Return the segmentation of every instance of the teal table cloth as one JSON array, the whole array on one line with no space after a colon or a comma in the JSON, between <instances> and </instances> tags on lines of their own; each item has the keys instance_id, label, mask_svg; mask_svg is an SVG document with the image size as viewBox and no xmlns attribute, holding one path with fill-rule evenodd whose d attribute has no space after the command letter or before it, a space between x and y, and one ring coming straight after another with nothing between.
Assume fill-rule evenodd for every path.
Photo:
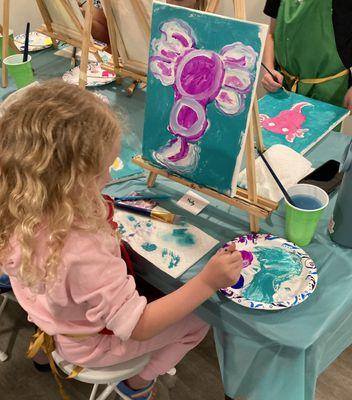
<instances>
[{"instance_id":1,"label":"teal table cloth","mask_svg":"<svg viewBox=\"0 0 352 400\"><path fill-rule=\"evenodd\" d=\"M264 311L248 309L234 303L218 293L196 310L197 314L213 326L217 352L226 394L230 397L240 396L247 400L313 400L317 377L352 341L352 250L343 248L331 242L327 233L327 225L336 200L334 195L325 213L313 242L305 249L317 264L319 279L315 292L302 304L285 310L275 311ZM176 206L176 201L186 192L187 188L159 177L154 190L172 195L172 200L165 202L165 207L171 211L185 215L189 222L211 235L223 243L249 231L248 215L214 199L199 216L194 216ZM142 135L145 95L140 89L130 99L125 95L126 84L120 87L111 84L95 90L109 97L113 106L129 116L126 133L130 130ZM203 267L212 254L209 254L176 280L135 254L134 258L137 273L144 279L166 293L173 291L197 274ZM333 132L310 152L308 156L316 167L329 159L340 160L344 149L351 138ZM69 68L70 60L53 55L52 49L34 55L33 62L37 79L59 77ZM284 209L283 204L267 221L261 221L261 231L284 237ZM122 195L145 188L145 179L133 180L109 187L106 192L112 195ZM15 89L11 83L8 89L0 89L2 100Z\"/></svg>"}]
</instances>

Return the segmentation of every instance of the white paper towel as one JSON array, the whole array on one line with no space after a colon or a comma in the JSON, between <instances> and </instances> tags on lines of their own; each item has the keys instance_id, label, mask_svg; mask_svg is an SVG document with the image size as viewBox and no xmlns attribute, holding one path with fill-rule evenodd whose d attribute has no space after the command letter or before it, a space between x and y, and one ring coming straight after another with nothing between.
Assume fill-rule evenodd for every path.
<instances>
[{"instance_id":1,"label":"white paper towel","mask_svg":"<svg viewBox=\"0 0 352 400\"><path fill-rule=\"evenodd\" d=\"M269 148L265 153L265 157L280 180L285 188L288 189L314 170L310 161L309 161L300 154L288 147L283 145L277 144ZM283 196L279 188L262 159L258 157L255 161L257 189L258 195L265 197L274 201L279 201ZM242 170L239 176L238 187L247 188L246 170Z\"/></svg>"}]
</instances>

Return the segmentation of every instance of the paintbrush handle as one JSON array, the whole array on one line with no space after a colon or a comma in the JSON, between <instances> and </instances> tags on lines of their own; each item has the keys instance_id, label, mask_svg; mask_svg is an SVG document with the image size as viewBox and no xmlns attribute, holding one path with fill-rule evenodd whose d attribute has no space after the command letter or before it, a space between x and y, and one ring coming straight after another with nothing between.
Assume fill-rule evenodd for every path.
<instances>
[{"instance_id":1,"label":"paintbrush handle","mask_svg":"<svg viewBox=\"0 0 352 400\"><path fill-rule=\"evenodd\" d=\"M268 67L262 62L261 64L264 69L268 72L276 83L281 83L277 80L279 79L271 72L273 71L270 71Z\"/></svg>"},{"instance_id":2,"label":"paintbrush handle","mask_svg":"<svg viewBox=\"0 0 352 400\"><path fill-rule=\"evenodd\" d=\"M291 205L295 206L295 205L292 199L284 187L276 174L264 156L262 152L258 150L259 155L262 159L269 171L279 187L283 194L287 200Z\"/></svg>"},{"instance_id":3,"label":"paintbrush handle","mask_svg":"<svg viewBox=\"0 0 352 400\"><path fill-rule=\"evenodd\" d=\"M147 195L148 194L144 195L129 196L115 197L114 200L117 201L129 201L148 200L164 200L169 199L172 197L168 195L159 195L155 194L154 196L153 194Z\"/></svg>"},{"instance_id":4,"label":"paintbrush handle","mask_svg":"<svg viewBox=\"0 0 352 400\"><path fill-rule=\"evenodd\" d=\"M138 214L148 216L150 217L151 215L151 210L126 204L115 201L114 203L115 207L122 209L124 209Z\"/></svg>"},{"instance_id":5,"label":"paintbrush handle","mask_svg":"<svg viewBox=\"0 0 352 400\"><path fill-rule=\"evenodd\" d=\"M117 208L119 208L135 213L142 215L144 215L156 220L167 223L173 224L177 224L181 222L180 217L172 213L164 211L161 211L153 209L146 209L130 205L115 201L114 204Z\"/></svg>"},{"instance_id":6,"label":"paintbrush handle","mask_svg":"<svg viewBox=\"0 0 352 400\"><path fill-rule=\"evenodd\" d=\"M24 49L23 58L23 62L27 62L28 58L29 46L29 41L30 27L30 23L28 22L26 26L25 44Z\"/></svg>"}]
</instances>

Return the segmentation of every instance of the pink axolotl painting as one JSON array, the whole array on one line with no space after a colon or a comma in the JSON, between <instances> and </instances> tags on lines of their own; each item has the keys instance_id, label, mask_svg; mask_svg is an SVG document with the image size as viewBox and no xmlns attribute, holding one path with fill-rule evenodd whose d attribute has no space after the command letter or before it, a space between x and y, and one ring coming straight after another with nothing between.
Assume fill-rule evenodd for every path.
<instances>
[{"instance_id":1,"label":"pink axolotl painting","mask_svg":"<svg viewBox=\"0 0 352 400\"><path fill-rule=\"evenodd\" d=\"M312 103L304 102L300 102L293 106L288 110L281 111L278 115L274 117L270 117L265 114L260 114L260 121L261 127L271 132L276 134L285 135L287 141L292 143L296 138L303 138L305 133L310 130L302 128L302 127L306 120L306 116L302 113L302 109L309 106L313 107Z\"/></svg>"}]
</instances>

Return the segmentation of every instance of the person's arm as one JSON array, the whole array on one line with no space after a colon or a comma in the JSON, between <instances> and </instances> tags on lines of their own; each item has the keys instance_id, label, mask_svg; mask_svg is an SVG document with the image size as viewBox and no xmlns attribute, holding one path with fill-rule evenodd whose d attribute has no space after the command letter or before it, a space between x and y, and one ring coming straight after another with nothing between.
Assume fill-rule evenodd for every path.
<instances>
[{"instance_id":1,"label":"person's arm","mask_svg":"<svg viewBox=\"0 0 352 400\"><path fill-rule=\"evenodd\" d=\"M352 85L348 90L345 96L344 101L344 108L345 106L348 110L352 111Z\"/></svg>"},{"instance_id":2,"label":"person's arm","mask_svg":"<svg viewBox=\"0 0 352 400\"><path fill-rule=\"evenodd\" d=\"M229 248L228 251L222 250L212 257L201 273L174 292L147 305L142 315L134 329L131 336L132 339L141 341L146 340L158 334L173 324L184 318L215 293L218 289L232 285L238 281L242 267L242 258L239 252L233 250L235 248Z\"/></svg>"},{"instance_id":3,"label":"person's arm","mask_svg":"<svg viewBox=\"0 0 352 400\"><path fill-rule=\"evenodd\" d=\"M275 92L282 87L283 78L282 74L275 70L275 61L274 40L274 36L276 21L276 19L272 18L271 19L269 30L266 40L263 58L263 62L267 68L271 71L276 78L277 78L278 82L276 82L271 75L267 72L263 75L262 83L265 89L270 92Z\"/></svg>"}]
</instances>

